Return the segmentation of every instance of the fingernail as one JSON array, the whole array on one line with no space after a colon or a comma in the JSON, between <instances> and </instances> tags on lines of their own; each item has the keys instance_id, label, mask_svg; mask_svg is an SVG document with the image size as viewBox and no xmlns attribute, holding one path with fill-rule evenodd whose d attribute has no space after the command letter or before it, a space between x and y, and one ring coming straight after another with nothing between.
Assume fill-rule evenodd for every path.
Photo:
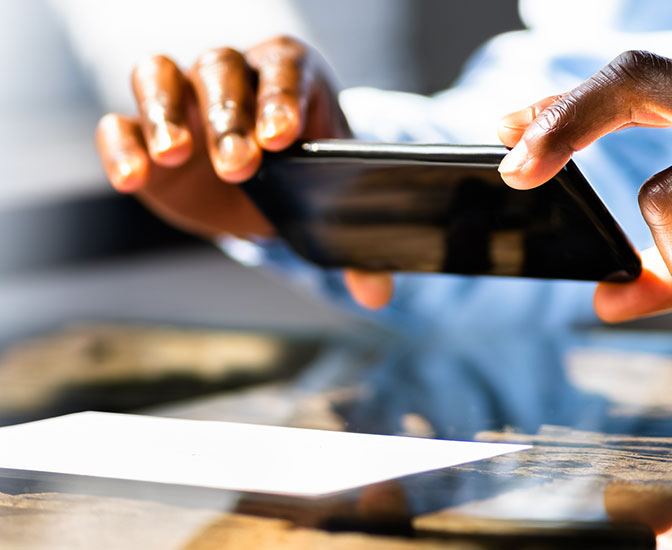
<instances>
[{"instance_id":1,"label":"fingernail","mask_svg":"<svg viewBox=\"0 0 672 550\"><path fill-rule=\"evenodd\" d=\"M220 174L234 173L243 169L252 158L254 153L254 144L250 138L234 132L229 132L220 138L218 145L218 149L219 153L216 168Z\"/></svg>"},{"instance_id":2,"label":"fingernail","mask_svg":"<svg viewBox=\"0 0 672 550\"><path fill-rule=\"evenodd\" d=\"M160 155L172 149L185 145L190 139L189 133L185 129L170 122L164 122L155 126L152 142L152 148L155 153Z\"/></svg>"},{"instance_id":3,"label":"fingernail","mask_svg":"<svg viewBox=\"0 0 672 550\"><path fill-rule=\"evenodd\" d=\"M524 141L522 139L504 158L501 162L498 169L501 174L510 174L518 172L529 162L530 158L528 150Z\"/></svg>"},{"instance_id":4,"label":"fingernail","mask_svg":"<svg viewBox=\"0 0 672 550\"><path fill-rule=\"evenodd\" d=\"M529 107L504 116L500 121L500 125L506 128L515 130L524 129L532 123L535 118L535 111L534 107Z\"/></svg>"},{"instance_id":5,"label":"fingernail","mask_svg":"<svg viewBox=\"0 0 672 550\"><path fill-rule=\"evenodd\" d=\"M291 123L293 115L289 108L282 104L267 104L263 109L260 116L259 125L259 137L265 139L272 139L279 135L283 134L289 127Z\"/></svg>"},{"instance_id":6,"label":"fingernail","mask_svg":"<svg viewBox=\"0 0 672 550\"><path fill-rule=\"evenodd\" d=\"M183 163L191 154L193 145L190 133L184 128L173 123L169 122L163 122L154 126L150 144L150 151L155 161L165 166L175 166Z\"/></svg>"}]
</instances>

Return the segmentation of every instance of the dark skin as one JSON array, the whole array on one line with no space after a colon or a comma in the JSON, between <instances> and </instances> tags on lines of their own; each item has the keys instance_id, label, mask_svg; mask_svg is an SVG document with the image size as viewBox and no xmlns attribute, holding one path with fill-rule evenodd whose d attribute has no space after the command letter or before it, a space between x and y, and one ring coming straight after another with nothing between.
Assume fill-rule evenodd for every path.
<instances>
[{"instance_id":1,"label":"dark skin","mask_svg":"<svg viewBox=\"0 0 672 550\"><path fill-rule=\"evenodd\" d=\"M328 79L328 69L318 54L297 40L279 37L257 45L244 54L226 47L205 52L188 71L182 71L169 57L155 56L142 60L132 72L132 86L138 108L138 116L132 117L116 114L105 115L97 125L96 142L108 178L117 191L133 194L170 223L204 237L213 238L228 234L240 237L270 237L274 229L235 184L249 179L259 168L264 151L280 151L299 139L342 138L352 135ZM346 283L356 300L370 308L382 307L392 294L391 278L348 270L345 274Z\"/></svg>"},{"instance_id":2,"label":"dark skin","mask_svg":"<svg viewBox=\"0 0 672 550\"><path fill-rule=\"evenodd\" d=\"M107 176L118 191L132 193L169 222L210 239L227 234L243 237L273 235L273 228L234 184L249 178L258 170L264 151L280 151L300 138L347 137L351 134L328 81L326 65L314 51L294 39L280 36L241 53L226 47L204 53L187 73L168 58L159 55L141 61L133 72L132 83L139 114L135 118L111 113L101 119L95 137ZM556 174L574 153L608 133L632 126L672 127L672 60L644 52L626 52L578 87L565 94L550 97L502 118L499 127L500 140L513 149L499 168L506 184L526 190L542 184ZM637 281L627 284L599 283L594 296L595 311L604 321L615 322L672 310L672 168L654 176L641 187L639 201L643 215L651 230L657 247L643 252L644 273ZM345 282L355 301L374 310L386 305L392 297L392 276L345 270Z\"/></svg>"},{"instance_id":3,"label":"dark skin","mask_svg":"<svg viewBox=\"0 0 672 550\"><path fill-rule=\"evenodd\" d=\"M134 194L169 222L210 239L227 233L242 237L273 235L273 228L235 185L256 173L264 152L284 149L300 138L348 137L350 133L319 56L300 42L283 37L262 43L244 54L226 48L213 50L200 57L189 72L182 71L173 61L161 55L142 60L133 71L132 84L139 112L135 118L111 113L101 119L96 132L96 141L107 176L117 191ZM565 94L547 98L501 119L498 135L505 145L515 148L499 168L505 183L525 190L542 184L560 170L572 154L608 133L631 126L672 127L672 60L641 52L627 52L575 89ZM651 177L640 189L639 203L658 247L643 252L644 274L635 282L623 285L600 283L595 294L595 310L606 321L620 321L671 309L672 300L672 168ZM658 535L671 532L670 491L646 491L628 484L610 484L605 491L605 506L612 519L638 521L651 525ZM345 281L354 298L365 307L377 308L387 304L393 291L390 276L345 270ZM396 494L389 512L403 509L403 501ZM357 504L363 510L378 498L368 495Z\"/></svg>"},{"instance_id":4,"label":"dark skin","mask_svg":"<svg viewBox=\"0 0 672 550\"><path fill-rule=\"evenodd\" d=\"M513 149L501 164L500 171L505 182L514 188L528 189L541 185L560 170L574 152L582 149L606 134L630 127L666 128L672 126L672 60L646 52L632 51L621 54L599 72L573 90L563 95L550 97L505 117L499 125L499 136L503 143ZM639 204L644 218L652 233L656 246L642 253L644 271L640 278L629 284L599 283L594 296L595 312L605 321L618 322L672 310L672 169L666 169L644 182L639 193Z\"/></svg>"}]
</instances>

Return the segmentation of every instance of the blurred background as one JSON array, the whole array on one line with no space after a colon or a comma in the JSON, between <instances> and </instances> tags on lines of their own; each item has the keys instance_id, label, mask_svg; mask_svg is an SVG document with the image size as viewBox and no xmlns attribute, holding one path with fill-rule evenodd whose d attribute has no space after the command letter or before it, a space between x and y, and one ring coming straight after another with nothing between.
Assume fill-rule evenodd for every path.
<instances>
[{"instance_id":1,"label":"blurred background","mask_svg":"<svg viewBox=\"0 0 672 550\"><path fill-rule=\"evenodd\" d=\"M281 33L297 36L318 48L332 65L342 87L365 86L428 94L450 87L469 55L492 35L522 27L515 0L477 0L446 2L442 0L194 0L159 0L99 2L84 0L0 0L0 72L5 75L0 92L0 146L3 175L0 195L0 388L0 424L85 409L125 410L286 377L315 359L320 349L337 335L352 334L357 321L279 280L231 261L213 245L189 236L162 223L131 197L114 193L104 177L93 143L94 125L106 111L135 112L128 78L137 60L151 52L170 55L186 68L206 49L225 45L243 49ZM359 364L353 357L339 360L339 372L346 377L342 363ZM270 339L247 340L250 332Z\"/></svg>"},{"instance_id":2,"label":"blurred background","mask_svg":"<svg viewBox=\"0 0 672 550\"><path fill-rule=\"evenodd\" d=\"M3 174L0 198L0 379L4 388L0 418L3 423L85 408L122 410L285 375L313 358L325 336L351 332L354 320L278 280L231 262L215 247L165 225L130 197L115 194L106 182L94 148L93 133L97 120L107 111L134 112L128 77L137 60L148 53L166 53L187 68L206 48L227 45L242 49L278 34L292 34L319 48L332 65L342 87L369 86L428 94L448 87L474 49L493 34L522 27L514 0L474 0L467 2L444 2L440 0L345 0L338 2L303 0L192 1L156 0L103 3L80 0L4 0L0 2L0 70L5 77L0 92L0 146ZM207 330L258 330L281 339L250 342ZM185 334L172 329L177 326L195 329Z\"/></svg>"},{"instance_id":3,"label":"blurred background","mask_svg":"<svg viewBox=\"0 0 672 550\"><path fill-rule=\"evenodd\" d=\"M370 86L429 94L449 86L472 51L493 34L521 27L514 0L478 0L447 2L440 0L344 0L337 2L307 0L185 1L159 1L99 3L82 0L0 1L0 69L5 76L0 92L0 148L4 169L0 197L0 344L69 321L95 319L158 320L214 325L340 327L344 318L267 278L232 264L213 248L163 225L130 197L116 196L107 184L96 156L92 136L97 119L108 110L133 113L129 74L137 59L148 53L167 53L187 67L207 48L224 45L245 48L281 32L296 35L320 49L333 66L342 86Z\"/></svg>"}]
</instances>

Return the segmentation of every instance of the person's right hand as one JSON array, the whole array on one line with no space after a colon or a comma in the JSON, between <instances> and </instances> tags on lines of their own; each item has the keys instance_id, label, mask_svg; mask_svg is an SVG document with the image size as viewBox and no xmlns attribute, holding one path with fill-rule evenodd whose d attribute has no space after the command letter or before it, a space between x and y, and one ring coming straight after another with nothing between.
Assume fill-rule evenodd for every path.
<instances>
[{"instance_id":1,"label":"person's right hand","mask_svg":"<svg viewBox=\"0 0 672 550\"><path fill-rule=\"evenodd\" d=\"M506 116L500 122L499 135L504 145L512 148L499 167L503 179L510 186L519 189L529 189L540 185L552 178L569 160L572 155L608 133L631 127L672 128L672 59L641 51L630 51L620 55L600 71L571 91L561 95L546 98L526 108ZM653 236L656 246L642 252L643 273L637 280L630 283L599 283L594 296L594 308L599 317L608 322L620 322L654 314L672 311L672 166L654 175L643 184L639 192L639 206Z\"/></svg>"},{"instance_id":2,"label":"person's right hand","mask_svg":"<svg viewBox=\"0 0 672 550\"><path fill-rule=\"evenodd\" d=\"M229 234L241 237L272 236L273 228L236 184L252 177L260 166L263 151L281 151L300 138L309 139L350 137L350 130L327 77L328 68L317 53L299 41L284 36L261 43L244 53L228 48L214 49L203 54L189 71L183 71L166 56L152 56L140 62L132 73L132 86L139 113L133 117L116 114L105 115L99 122L96 133L96 142L108 179L119 192L135 194L151 209L171 224L210 239ZM366 307L378 308L388 301L392 291L390 277L346 271L345 282L355 300Z\"/></svg>"}]
</instances>

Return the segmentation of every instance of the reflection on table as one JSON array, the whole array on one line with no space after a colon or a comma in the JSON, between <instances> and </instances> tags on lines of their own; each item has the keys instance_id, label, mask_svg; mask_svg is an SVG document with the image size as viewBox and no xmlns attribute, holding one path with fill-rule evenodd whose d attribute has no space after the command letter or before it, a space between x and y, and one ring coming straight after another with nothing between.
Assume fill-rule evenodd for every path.
<instances>
[{"instance_id":1,"label":"reflection on table","mask_svg":"<svg viewBox=\"0 0 672 550\"><path fill-rule=\"evenodd\" d=\"M382 334L378 340L270 334L110 326L82 327L13 349L0 358L4 423L96 406L99 396L102 410L129 410L189 418L217 419L411 436L533 443L529 451L420 475L312 501L188 488L4 471L0 479L0 532L10 548L91 548L153 548L342 548L445 548L448 540L468 536L476 548L505 548L515 534L534 538L546 533L566 544L588 534L615 548L655 530L660 548L672 523L672 341L663 333L593 330L548 334L470 334L401 344ZM49 369L49 383L29 384L40 364ZM171 391L166 380L181 380L181 392ZM152 355L151 349L173 349L173 355ZM95 334L101 348L94 353L89 345ZM136 398L128 401L127 388L134 388Z\"/></svg>"}]
</instances>

